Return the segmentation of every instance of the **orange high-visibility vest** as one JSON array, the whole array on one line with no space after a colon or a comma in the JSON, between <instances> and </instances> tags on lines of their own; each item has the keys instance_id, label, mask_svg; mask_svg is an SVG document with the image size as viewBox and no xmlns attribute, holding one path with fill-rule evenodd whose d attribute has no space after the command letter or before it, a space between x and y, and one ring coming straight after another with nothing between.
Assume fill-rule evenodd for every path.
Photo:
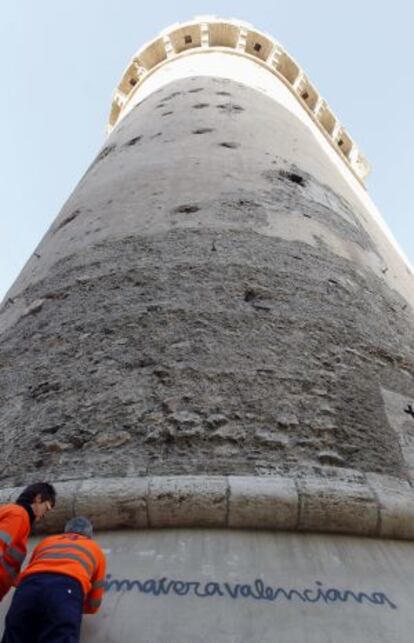
<instances>
[{"instance_id":1,"label":"orange high-visibility vest","mask_svg":"<svg viewBox=\"0 0 414 643\"><path fill-rule=\"evenodd\" d=\"M0 601L17 579L21 565L25 558L27 541L30 534L31 525L29 515L26 509L20 505L12 504L8 504L0 507Z\"/></svg>"},{"instance_id":2,"label":"orange high-visibility vest","mask_svg":"<svg viewBox=\"0 0 414 643\"><path fill-rule=\"evenodd\" d=\"M100 547L95 541L85 536L73 533L67 533L60 535L47 537L38 544L34 550L28 566L20 576L19 582L31 574L44 573L53 573L67 575L79 581L83 589L84 595L84 603L83 612L91 614L97 612L101 604L104 592L106 564L105 556Z\"/></svg>"}]
</instances>

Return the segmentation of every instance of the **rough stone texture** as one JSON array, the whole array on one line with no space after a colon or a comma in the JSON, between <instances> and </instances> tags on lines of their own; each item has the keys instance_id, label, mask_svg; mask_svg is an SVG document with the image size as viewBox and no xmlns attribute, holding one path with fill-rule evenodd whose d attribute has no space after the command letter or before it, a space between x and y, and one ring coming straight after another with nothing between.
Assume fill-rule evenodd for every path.
<instances>
[{"instance_id":1,"label":"rough stone texture","mask_svg":"<svg viewBox=\"0 0 414 643\"><path fill-rule=\"evenodd\" d=\"M150 527L163 527L176 525L205 527L212 526L226 526L228 485L226 479L222 477L187 476L171 477L152 477L149 482L148 509L148 516Z\"/></svg>"},{"instance_id":2,"label":"rough stone texture","mask_svg":"<svg viewBox=\"0 0 414 643\"><path fill-rule=\"evenodd\" d=\"M379 536L394 538L392 537L414 539L414 495L412 487L406 481L393 478L389 476L383 476L376 474L368 474L367 479L368 483L375 494L378 500L380 511L380 523Z\"/></svg>"},{"instance_id":3,"label":"rough stone texture","mask_svg":"<svg viewBox=\"0 0 414 643\"><path fill-rule=\"evenodd\" d=\"M58 498L57 507L35 526L36 534L61 531L67 520L75 515L84 514L91 518L96 529L164 527L220 527L280 530L325 531L405 539L412 539L414 535L414 505L412 488L408 483L397 478L375 474L358 477L349 472L348 479L336 476L332 470L328 479L293 479L279 476L177 476L129 478L98 478L86 481L82 480L56 484ZM0 504L15 501L23 487L0 489Z\"/></svg>"},{"instance_id":4,"label":"rough stone texture","mask_svg":"<svg viewBox=\"0 0 414 643\"><path fill-rule=\"evenodd\" d=\"M4 488L0 490L0 504L7 504L15 501L20 492L23 488Z\"/></svg>"},{"instance_id":5,"label":"rough stone texture","mask_svg":"<svg viewBox=\"0 0 414 643\"><path fill-rule=\"evenodd\" d=\"M389 424L394 430L398 438L403 459L405 466L405 472L408 479L414 482L414 402L407 404L407 398L399 392L389 390L385 387L381 387L381 391L385 410Z\"/></svg>"},{"instance_id":6,"label":"rough stone texture","mask_svg":"<svg viewBox=\"0 0 414 643\"><path fill-rule=\"evenodd\" d=\"M229 481L230 488L228 526L236 528L277 529L294 530L298 522L298 494L294 481L286 478L278 477L264 478L244 476L230 476Z\"/></svg>"},{"instance_id":7,"label":"rough stone texture","mask_svg":"<svg viewBox=\"0 0 414 643\"><path fill-rule=\"evenodd\" d=\"M105 479L89 480L82 482L74 500L75 514L80 515L87 515L96 529L129 527L134 528L148 528L148 511L147 506L148 482L147 478L129 478L125 485L118 479Z\"/></svg>"},{"instance_id":8,"label":"rough stone texture","mask_svg":"<svg viewBox=\"0 0 414 643\"><path fill-rule=\"evenodd\" d=\"M412 398L414 375L413 311L404 299L388 286L386 268L369 231L370 223L345 182L330 164L305 125L269 98L236 83L204 78L178 81L144 100L116 128L24 269L0 309L0 484L12 486L45 477L60 481L76 478L193 475L243 475L324 476L333 467L407 477L407 467L398 435L387 414L381 392L381 385L401 395L400 413L414 428L414 419L403 411ZM303 520L311 520L305 495Z\"/></svg>"},{"instance_id":9,"label":"rough stone texture","mask_svg":"<svg viewBox=\"0 0 414 643\"><path fill-rule=\"evenodd\" d=\"M300 510L298 529L309 531L321 529L326 532L354 533L362 535L373 535L378 533L379 512L375 496L368 486L360 483L337 480L307 478L298 482Z\"/></svg>"}]
</instances>

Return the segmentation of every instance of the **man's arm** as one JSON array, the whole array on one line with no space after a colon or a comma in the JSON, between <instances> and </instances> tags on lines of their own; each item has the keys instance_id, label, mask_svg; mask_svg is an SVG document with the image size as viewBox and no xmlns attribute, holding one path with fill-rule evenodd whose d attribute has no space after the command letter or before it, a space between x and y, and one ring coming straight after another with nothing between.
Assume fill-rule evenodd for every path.
<instances>
[{"instance_id":1,"label":"man's arm","mask_svg":"<svg viewBox=\"0 0 414 643\"><path fill-rule=\"evenodd\" d=\"M85 598L83 612L87 614L93 614L97 612L101 605L104 593L105 587L106 563L105 557L102 551L99 549L98 563L97 568L91 580L92 584L91 590Z\"/></svg>"},{"instance_id":2,"label":"man's arm","mask_svg":"<svg viewBox=\"0 0 414 643\"><path fill-rule=\"evenodd\" d=\"M26 522L20 515L14 515L12 514L0 522L0 566L7 576L9 588L17 584L19 571L26 555L26 548L28 533ZM3 578L3 585L6 586L6 580Z\"/></svg>"},{"instance_id":3,"label":"man's arm","mask_svg":"<svg viewBox=\"0 0 414 643\"><path fill-rule=\"evenodd\" d=\"M10 514L7 518L3 518L0 523L0 543L4 549L12 545L12 543L23 542L25 546L28 535L26 524L21 515L16 515Z\"/></svg>"}]
</instances>

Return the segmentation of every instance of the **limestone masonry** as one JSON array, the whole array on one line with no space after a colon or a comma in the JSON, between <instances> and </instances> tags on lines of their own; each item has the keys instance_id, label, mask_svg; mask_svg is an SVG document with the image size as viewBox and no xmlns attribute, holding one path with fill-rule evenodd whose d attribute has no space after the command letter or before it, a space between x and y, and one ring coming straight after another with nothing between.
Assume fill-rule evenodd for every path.
<instances>
[{"instance_id":1,"label":"limestone masonry","mask_svg":"<svg viewBox=\"0 0 414 643\"><path fill-rule=\"evenodd\" d=\"M5 298L0 309L0 374L1 478L4 498L20 485L45 477L59 482L68 509L51 517L50 530L80 503L84 511L100 514L100 527L188 525L249 526L413 537L414 373L413 275L362 185L368 166L352 140L295 61L273 40L243 23L206 17L170 28L135 54L116 91L111 110L108 139ZM121 496L129 509L115 509Z\"/></svg>"},{"instance_id":2,"label":"limestone masonry","mask_svg":"<svg viewBox=\"0 0 414 643\"><path fill-rule=\"evenodd\" d=\"M43 478L57 484L58 503L41 528L56 532L71 515L87 515L93 522L108 559L105 600L99 615L83 619L82 642L147 643L411 643L413 630L414 536L414 275L363 186L369 167L352 139L295 60L272 38L239 21L204 17L171 27L136 53L123 75L112 101L107 140L0 306L0 502L15 500L19 487ZM7 610L11 592L0 607L0 620Z\"/></svg>"}]
</instances>

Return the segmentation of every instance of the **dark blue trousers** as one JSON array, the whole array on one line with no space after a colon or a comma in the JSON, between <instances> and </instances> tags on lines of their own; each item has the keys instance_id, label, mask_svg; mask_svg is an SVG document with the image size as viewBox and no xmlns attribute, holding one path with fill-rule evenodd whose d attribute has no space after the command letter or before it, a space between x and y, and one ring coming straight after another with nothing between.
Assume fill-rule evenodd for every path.
<instances>
[{"instance_id":1,"label":"dark blue trousers","mask_svg":"<svg viewBox=\"0 0 414 643\"><path fill-rule=\"evenodd\" d=\"M83 591L79 582L68 576L60 574L53 574L39 573L30 575L21 582L16 590L6 617L4 633L2 643L79 643L83 604Z\"/></svg>"}]
</instances>

